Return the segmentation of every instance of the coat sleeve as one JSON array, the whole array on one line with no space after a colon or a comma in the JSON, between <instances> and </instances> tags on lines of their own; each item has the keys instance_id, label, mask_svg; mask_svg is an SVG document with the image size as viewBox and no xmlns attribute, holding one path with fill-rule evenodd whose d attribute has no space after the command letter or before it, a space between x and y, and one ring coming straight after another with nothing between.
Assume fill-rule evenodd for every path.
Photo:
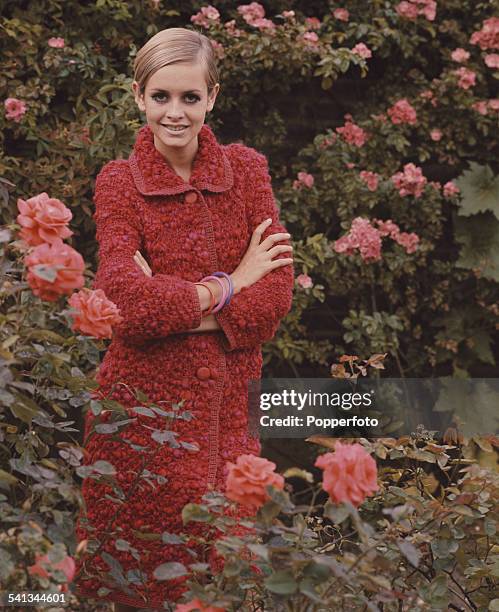
<instances>
[{"instance_id":1,"label":"coat sleeve","mask_svg":"<svg viewBox=\"0 0 499 612\"><path fill-rule=\"evenodd\" d=\"M271 271L254 284L242 290L231 298L231 302L214 315L224 333L223 344L226 351L248 348L259 345L273 338L279 326L280 320L291 310L294 279L294 269L292 263ZM252 235L255 227L268 218L272 218L272 223L262 236L262 241L270 234L287 231L279 220L278 210L272 189L266 157L253 149L244 147L250 154L246 166L249 173L247 191L250 195L247 205L248 226ZM285 251L272 259L288 258L291 253ZM289 240L283 240L273 245L291 244Z\"/></svg>"},{"instance_id":2,"label":"coat sleeve","mask_svg":"<svg viewBox=\"0 0 499 612\"><path fill-rule=\"evenodd\" d=\"M151 277L147 276L133 259L136 250L141 250L142 240L142 227L133 200L135 190L126 160L113 160L105 165L97 177L94 194L96 233L98 244L98 266L93 285L94 289L102 289L106 295L119 309L123 321L112 329L114 334L133 344L139 344L152 339L198 327L201 321L201 306L194 283L167 274L156 274Z\"/></svg>"}]
</instances>

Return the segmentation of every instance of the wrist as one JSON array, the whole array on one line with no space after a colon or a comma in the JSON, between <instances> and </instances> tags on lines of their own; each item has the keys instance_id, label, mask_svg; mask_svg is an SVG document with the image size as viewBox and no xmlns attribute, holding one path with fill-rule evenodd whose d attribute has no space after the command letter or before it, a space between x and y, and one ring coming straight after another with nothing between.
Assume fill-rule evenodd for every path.
<instances>
[{"instance_id":1,"label":"wrist","mask_svg":"<svg viewBox=\"0 0 499 612\"><path fill-rule=\"evenodd\" d=\"M241 290L240 282L236 274L237 273L233 273L229 275L232 281L234 290L233 293L234 295L240 292Z\"/></svg>"}]
</instances>

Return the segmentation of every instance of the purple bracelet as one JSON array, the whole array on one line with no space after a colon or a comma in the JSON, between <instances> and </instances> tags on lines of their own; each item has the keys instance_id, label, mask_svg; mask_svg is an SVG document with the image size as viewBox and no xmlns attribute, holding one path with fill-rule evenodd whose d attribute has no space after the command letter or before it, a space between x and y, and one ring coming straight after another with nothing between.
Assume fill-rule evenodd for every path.
<instances>
[{"instance_id":1,"label":"purple bracelet","mask_svg":"<svg viewBox=\"0 0 499 612\"><path fill-rule=\"evenodd\" d=\"M227 305L229 304L234 293L234 287L233 282L230 276L224 272L219 271L211 273L213 276L224 277L227 279L229 286L229 293L227 299L225 303Z\"/></svg>"},{"instance_id":2,"label":"purple bracelet","mask_svg":"<svg viewBox=\"0 0 499 612\"><path fill-rule=\"evenodd\" d=\"M209 275L200 280L202 282L212 280L218 282L221 287L222 291L222 295L220 300L216 307L211 311L212 314L218 312L225 305L228 294L228 291L225 285L219 277L213 275Z\"/></svg>"}]
</instances>

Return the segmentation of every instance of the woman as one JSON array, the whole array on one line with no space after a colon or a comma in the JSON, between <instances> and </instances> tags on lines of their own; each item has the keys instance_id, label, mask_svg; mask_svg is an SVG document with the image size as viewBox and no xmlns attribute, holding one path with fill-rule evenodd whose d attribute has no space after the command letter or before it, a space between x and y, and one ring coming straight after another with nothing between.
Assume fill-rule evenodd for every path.
<instances>
[{"instance_id":1,"label":"woman","mask_svg":"<svg viewBox=\"0 0 499 612\"><path fill-rule=\"evenodd\" d=\"M115 610L122 611L146 606L163 609L163 601L176 602L185 590L184 579L157 581L152 572L161 564L174 561L188 565L197 561L183 545L162 542L163 532L203 534L203 523L182 524L181 511L185 503L198 502L209 489L224 490L227 460L235 462L239 454L260 454L260 442L248 432L248 380L261 378L261 344L273 337L283 316L290 310L294 277L289 236L279 222L265 156L241 144L220 145L204 121L207 112L212 110L220 88L213 50L209 39L197 32L175 27L158 32L139 51L135 59L133 89L139 109L145 113L147 122L139 131L130 158L109 161L97 176L94 201L100 260L93 288L101 288L120 310L123 321L115 327L113 338L98 373L99 393L123 403L132 421L120 433L121 441L109 434L93 434L86 443L87 465L103 459L116 467L115 477L125 496L120 503L111 487L88 477L82 482L87 514L77 522L78 539L94 540L81 561L76 585L82 597L101 597L121 604ZM191 412L192 420L176 420L172 428L185 446L158 442L150 432L168 429L163 415L151 416L131 409L141 403L134 396L134 390L144 391L152 401L168 410L172 402L184 402L182 408ZM91 431L94 414L86 415L85 438ZM123 589L122 573L131 584ZM149 478L137 478L145 468Z\"/></svg>"}]
</instances>

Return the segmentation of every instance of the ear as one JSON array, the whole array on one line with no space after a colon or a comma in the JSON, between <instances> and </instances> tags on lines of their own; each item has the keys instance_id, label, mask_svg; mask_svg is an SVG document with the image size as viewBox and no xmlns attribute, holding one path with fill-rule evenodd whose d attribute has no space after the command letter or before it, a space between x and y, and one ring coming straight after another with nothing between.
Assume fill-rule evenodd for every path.
<instances>
[{"instance_id":1,"label":"ear","mask_svg":"<svg viewBox=\"0 0 499 612\"><path fill-rule=\"evenodd\" d=\"M145 112L145 106L143 98L144 97L140 95L140 90L139 85L137 81L133 81L132 84L132 88L134 95L136 104L138 105L139 109L143 112Z\"/></svg>"},{"instance_id":2,"label":"ear","mask_svg":"<svg viewBox=\"0 0 499 612\"><path fill-rule=\"evenodd\" d=\"M208 101L207 110L208 112L212 110L214 106L217 95L219 91L220 87L219 83L216 83L214 87L208 97Z\"/></svg>"}]
</instances>

